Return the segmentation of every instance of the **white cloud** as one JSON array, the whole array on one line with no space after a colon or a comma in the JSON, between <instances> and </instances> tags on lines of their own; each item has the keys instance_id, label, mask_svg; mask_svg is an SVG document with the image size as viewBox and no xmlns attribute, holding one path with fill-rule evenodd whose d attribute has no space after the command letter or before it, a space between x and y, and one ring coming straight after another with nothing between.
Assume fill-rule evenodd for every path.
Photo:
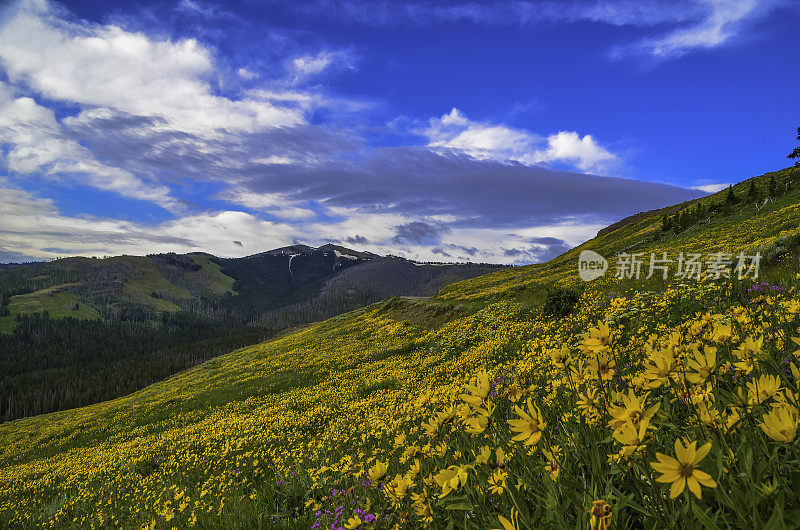
<instances>
[{"instance_id":1,"label":"white cloud","mask_svg":"<svg viewBox=\"0 0 800 530\"><path fill-rule=\"evenodd\" d=\"M248 80L252 80L258 77L259 76L255 73L251 71L246 68L242 67L237 70L237 74L243 79Z\"/></svg>"},{"instance_id":2,"label":"white cloud","mask_svg":"<svg viewBox=\"0 0 800 530\"><path fill-rule=\"evenodd\" d=\"M318 75L334 67L349 69L353 69L354 65L351 53L344 50L325 50L313 55L303 55L292 59L290 65L293 76L293 83L298 83L307 79Z\"/></svg>"},{"instance_id":3,"label":"white cloud","mask_svg":"<svg viewBox=\"0 0 800 530\"><path fill-rule=\"evenodd\" d=\"M429 147L452 149L463 152L477 159L505 162L517 162L528 165L540 163L561 162L567 163L584 170L602 171L608 163L617 161L618 157L596 143L591 135L579 136L577 132L561 131L545 138L529 131L513 128L500 124L492 124L469 120L459 109L453 108L448 114L429 120L427 127L415 129L417 133L427 137Z\"/></svg>"},{"instance_id":4,"label":"white cloud","mask_svg":"<svg viewBox=\"0 0 800 530\"><path fill-rule=\"evenodd\" d=\"M289 199L283 195L270 193L257 193L242 189L232 189L219 194L217 198L255 210L263 211L281 219L292 220L310 219L316 217L317 214L313 210L293 205Z\"/></svg>"},{"instance_id":5,"label":"white cloud","mask_svg":"<svg viewBox=\"0 0 800 530\"><path fill-rule=\"evenodd\" d=\"M327 53L323 52L315 56L303 56L293 59L292 64L295 74L296 79L304 78L313 75L318 74L325 70L332 62L332 57Z\"/></svg>"},{"instance_id":6,"label":"white cloud","mask_svg":"<svg viewBox=\"0 0 800 530\"><path fill-rule=\"evenodd\" d=\"M180 208L179 203L170 197L169 188L160 184L147 182L125 170L103 164L95 159L89 150L72 140L65 137L52 111L36 103L31 97L16 97L9 85L0 82L0 143L7 144L7 154L0 158L10 172L24 175L39 172L52 179L63 179L68 176L76 177L85 184L101 189L118 193L124 196L155 202L166 208L175 210Z\"/></svg>"},{"instance_id":7,"label":"white cloud","mask_svg":"<svg viewBox=\"0 0 800 530\"><path fill-rule=\"evenodd\" d=\"M533 155L533 159L544 162L559 161L566 161L583 170L588 170L594 168L600 168L605 164L617 160L616 156L597 144L590 134L582 137L576 132L560 131L559 133L548 136L547 140L548 146L546 150L538 151Z\"/></svg>"},{"instance_id":8,"label":"white cloud","mask_svg":"<svg viewBox=\"0 0 800 530\"><path fill-rule=\"evenodd\" d=\"M293 243L295 236L295 229L285 224L261 220L250 214L238 211L209 212L185 217L151 226L120 220L91 217L73 217L60 215L52 200L37 197L27 192L12 188L0 188L0 239L3 250L37 258L53 258L66 255L106 255L172 252L208 251L223 256L240 256ZM237 245L233 241L240 241L242 245Z\"/></svg>"},{"instance_id":9,"label":"white cloud","mask_svg":"<svg viewBox=\"0 0 800 530\"><path fill-rule=\"evenodd\" d=\"M653 38L646 38L631 45L615 48L612 52L612 56L619 56L634 53L644 53L658 59L679 57L695 49L706 49L718 47L728 43L743 32L746 26L785 2L775 0L700 0L697 5L702 15L663 35Z\"/></svg>"},{"instance_id":10,"label":"white cloud","mask_svg":"<svg viewBox=\"0 0 800 530\"><path fill-rule=\"evenodd\" d=\"M25 0L0 27L0 63L13 83L20 83L50 99L88 106L107 107L135 115L162 117L173 129L210 135L220 129L250 132L268 127L287 126L305 123L305 117L298 109L276 106L265 100L232 99L216 95L212 89L215 73L212 52L194 39L175 41L153 39L144 34L130 32L116 26L66 22L59 10L43 0Z\"/></svg>"},{"instance_id":11,"label":"white cloud","mask_svg":"<svg viewBox=\"0 0 800 530\"><path fill-rule=\"evenodd\" d=\"M292 158L285 156L273 155L268 157L263 158L259 158L253 159L253 163L267 165L289 165L295 162Z\"/></svg>"},{"instance_id":12,"label":"white cloud","mask_svg":"<svg viewBox=\"0 0 800 530\"><path fill-rule=\"evenodd\" d=\"M696 186L693 188L709 193L715 193L720 191L728 187L731 183L714 183L716 184L711 184Z\"/></svg>"}]
</instances>

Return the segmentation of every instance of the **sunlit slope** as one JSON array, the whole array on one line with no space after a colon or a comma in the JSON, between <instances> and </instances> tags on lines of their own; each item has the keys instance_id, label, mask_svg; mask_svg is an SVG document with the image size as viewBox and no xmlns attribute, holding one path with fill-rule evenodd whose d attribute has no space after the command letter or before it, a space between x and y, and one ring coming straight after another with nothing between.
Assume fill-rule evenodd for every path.
<instances>
[{"instance_id":1,"label":"sunlit slope","mask_svg":"<svg viewBox=\"0 0 800 530\"><path fill-rule=\"evenodd\" d=\"M582 250L589 249L599 253L609 260L610 269L606 276L614 276L614 255L619 252L633 253L643 252L647 261L652 251L659 255L665 251L674 259L679 252L699 252L754 253L758 250L763 254L774 248L776 240L797 234L800 223L800 168L789 168L743 181L732 188L738 200L726 210L706 212L701 219L680 231L662 231L662 215L658 213L599 236L546 263L508 269L449 285L437 297L446 300L471 300L515 295L551 284L575 286L581 283L577 273L577 259ZM695 208L698 204L707 210L714 204L724 204L728 191L723 191L689 203L681 208L670 211L670 215ZM768 200L770 176L774 178L780 196ZM755 182L757 197L748 196L751 181Z\"/></svg>"},{"instance_id":2,"label":"sunlit slope","mask_svg":"<svg viewBox=\"0 0 800 530\"><path fill-rule=\"evenodd\" d=\"M548 520L550 527L588 528L587 508L596 495L614 500L618 527L641 527L633 502L644 512L656 502L625 489L631 477L607 478L621 471L605 461L618 448L609 431L591 431L577 447L600 447L587 478L587 463L565 460L561 471L567 494L553 493L540 453L528 453L506 426L515 413L510 397L525 391L543 408L552 430L576 404L558 393L558 375L550 356L564 346L577 357L588 330L599 321L609 322L619 346L618 368L632 371L614 382L621 391L644 362L643 352L655 335L668 342L686 331L718 339L718 326L747 317L719 351L728 353L746 337L762 334L773 355L788 353L800 309L796 296L797 282L787 263L774 267L784 283L771 302L746 285L688 283L656 292L636 288L622 290L611 299L592 281L571 313L563 319L542 314L539 306L517 303L514 297L551 282L547 270L567 285L576 281L576 251L542 266L513 269L462 283L429 301L392 299L223 356L120 399L0 425L0 527L72 527L181 528L194 525L204 528L308 528L317 520L329 527L333 516L316 514L347 504L346 522L367 499L382 528L425 526L408 495L396 510L366 477L376 462L389 462L387 481L420 459L422 463L413 493L429 492L436 528L448 528L448 518L468 508L477 528L499 528L498 515L508 517L519 503L530 522L565 513L563 521ZM661 232L661 218L627 225L586 245L608 256L650 236L636 251L739 250L761 247L777 256L782 244L797 258L793 235L800 221L796 187L757 211L743 200L710 220L677 232ZM496 405L491 428L471 435L454 415L464 407L465 383L482 368L491 372ZM475 458L485 445L505 450L509 477L528 488L524 504L485 492L498 463L480 465ZM450 466L469 465L470 497L440 498L443 491L433 477ZM693 425L688 416L661 419L657 450L671 451L676 425ZM743 477L747 467L744 459L730 476ZM786 184L792 170L777 173L776 183ZM743 437L763 436L753 423ZM553 441L569 452L568 440ZM729 442L737 453L747 447ZM759 179L759 187L766 187L769 176ZM772 503L755 509L771 511ZM766 475L746 480L767 481Z\"/></svg>"},{"instance_id":3,"label":"sunlit slope","mask_svg":"<svg viewBox=\"0 0 800 530\"><path fill-rule=\"evenodd\" d=\"M391 315L424 303L399 300L338 317L266 343L230 353L126 397L88 407L0 424L0 520L17 524L47 521L54 513L60 524L71 524L74 516L79 527L98 521L97 512L84 519L87 507L106 506L98 511L112 513L123 497L144 512L127 517L127 522L152 519L152 506L161 506L168 488L191 475L195 500L203 490L215 492L202 502L212 513L219 508L221 498L237 498L243 484L229 482L235 468L246 471L248 484L256 484L279 461L301 463L361 442L361 434L385 432L398 420L406 396L435 381L443 382L496 354L489 331L479 331L515 318L514 313L499 310L461 319L438 330L428 330ZM453 338L455 328L486 339L477 341Z\"/></svg>"}]
</instances>

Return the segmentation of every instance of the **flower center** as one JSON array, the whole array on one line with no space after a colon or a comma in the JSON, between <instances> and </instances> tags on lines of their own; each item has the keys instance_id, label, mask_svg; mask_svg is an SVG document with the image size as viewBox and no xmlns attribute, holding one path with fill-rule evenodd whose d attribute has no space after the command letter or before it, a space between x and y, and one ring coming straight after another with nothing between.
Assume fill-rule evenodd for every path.
<instances>
[{"instance_id":1,"label":"flower center","mask_svg":"<svg viewBox=\"0 0 800 530\"><path fill-rule=\"evenodd\" d=\"M683 463L682 463L679 471L681 476L687 478L692 476L694 468L691 464Z\"/></svg>"}]
</instances>

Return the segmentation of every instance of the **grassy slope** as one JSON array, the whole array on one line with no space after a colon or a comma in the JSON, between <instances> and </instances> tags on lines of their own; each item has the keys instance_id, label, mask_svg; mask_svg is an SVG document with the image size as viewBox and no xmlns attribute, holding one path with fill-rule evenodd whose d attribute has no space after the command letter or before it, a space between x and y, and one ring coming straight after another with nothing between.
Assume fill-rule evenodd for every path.
<instances>
[{"instance_id":1,"label":"grassy slope","mask_svg":"<svg viewBox=\"0 0 800 530\"><path fill-rule=\"evenodd\" d=\"M150 258L141 256L121 256L108 259L112 261L117 261L132 266L136 272L132 277L123 279L124 293L133 300L144 305L150 305L160 310L175 312L181 310L178 305L165 299L151 297L151 292L165 292L178 299L189 299L193 296L186 290L170 282L160 274Z\"/></svg>"},{"instance_id":2,"label":"grassy slope","mask_svg":"<svg viewBox=\"0 0 800 530\"><path fill-rule=\"evenodd\" d=\"M132 302L153 308L160 311L175 312L181 310L178 304L164 298L150 296L154 292L165 294L174 300L186 300L194 297L188 290L169 281L162 275L149 257L139 256L116 256L100 259L76 257L55 261L65 270L80 271L84 274L88 267L109 268L121 267L115 276L115 281L123 284L124 301ZM72 317L86 319L96 319L100 316L96 308L81 302L77 311L72 308L79 299L67 289L79 285L79 283L53 285L27 294L13 296L9 302L9 315L0 318L0 333L11 333L16 325L14 315L21 313L32 313L47 310L51 318ZM186 279L195 284L203 286L210 293L215 295L234 294L233 287L235 280L222 272L219 265L211 261L209 256L204 254L189 254L193 262L200 266L199 270L185 273ZM48 281L48 275L31 277L31 280ZM85 285L91 283L91 277L80 283Z\"/></svg>"},{"instance_id":3,"label":"grassy slope","mask_svg":"<svg viewBox=\"0 0 800 530\"><path fill-rule=\"evenodd\" d=\"M593 239L546 263L504 270L474 279L452 284L440 293L439 298L447 300L467 300L490 299L508 296L525 296L524 291L534 291L543 286L555 283L570 286L582 284L577 274L577 257L583 249L594 250L608 259L610 268L607 277L613 275L614 262L612 258L617 252L643 252L646 260L652 251L658 255L665 251L674 259L679 252L701 251L705 253L719 251L731 253L762 251L781 236L797 232L800 221L800 190L795 187L791 192L757 211L754 205L736 209L732 215L717 214L678 234L663 235L661 231L661 218L657 216L644 219ZM774 175L779 186L788 179L800 175L800 169L791 168L755 177L758 188L765 194L770 174ZM721 201L724 191L697 201L704 204ZM744 195L749 187L749 179L735 186L734 191L739 195Z\"/></svg>"},{"instance_id":4,"label":"grassy slope","mask_svg":"<svg viewBox=\"0 0 800 530\"><path fill-rule=\"evenodd\" d=\"M431 301L394 300L306 327L300 331L222 356L126 397L88 407L21 420L0 426L0 497L0 521L13 519L22 526L27 517L57 517L61 526L68 526L73 516L83 524L115 509L107 497L132 503L116 510L128 525L149 521L164 502L165 489L187 479L198 510L217 511L198 498L202 489L215 491L214 503L223 499L243 513L283 510L289 501L263 483L263 472L251 460L287 461L334 453L357 442L365 421L377 421L374 429L388 429L397 410L404 406L394 389L408 397L435 382L442 383L490 360L498 362L518 349L520 341L540 331L513 323L524 318L524 309L495 299L522 298L551 282L574 284L576 257L581 248L592 248L608 256L636 244L635 251L684 250L746 250L769 245L777 237L795 229L800 221L798 189L759 212L741 211L729 217L719 217L661 242L659 219L646 219L589 242L548 264L506 270L449 287ZM221 527L234 526L237 509L223 517ZM251 487L260 492L249 500L240 496ZM232 480L244 468L243 484ZM301 517L298 528L309 522ZM210 516L208 526L219 517Z\"/></svg>"},{"instance_id":5,"label":"grassy slope","mask_svg":"<svg viewBox=\"0 0 800 530\"><path fill-rule=\"evenodd\" d=\"M236 294L233 288L235 280L222 272L220 265L211 261L210 256L205 254L190 254L191 259L202 268L194 274L202 276L206 285L211 292L216 295L223 295L227 293Z\"/></svg>"},{"instance_id":6,"label":"grassy slope","mask_svg":"<svg viewBox=\"0 0 800 530\"><path fill-rule=\"evenodd\" d=\"M62 318L69 317L83 319L96 319L100 317L99 313L92 307L84 303L79 302L77 297L64 289L78 284L64 284L43 289L28 294L12 296L8 303L9 315L0 318L0 333L10 333L16 325L14 318L18 314L28 314L47 311L51 318ZM79 308L75 308L77 302Z\"/></svg>"}]
</instances>

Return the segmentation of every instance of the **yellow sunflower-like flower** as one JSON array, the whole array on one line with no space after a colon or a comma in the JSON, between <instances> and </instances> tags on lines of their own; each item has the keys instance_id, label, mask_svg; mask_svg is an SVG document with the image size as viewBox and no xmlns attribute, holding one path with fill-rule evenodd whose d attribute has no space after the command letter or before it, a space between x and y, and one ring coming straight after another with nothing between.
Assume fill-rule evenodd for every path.
<instances>
[{"instance_id":1,"label":"yellow sunflower-like flower","mask_svg":"<svg viewBox=\"0 0 800 530\"><path fill-rule=\"evenodd\" d=\"M593 530L607 530L609 526L613 511L612 507L604 500L595 500L587 512L590 514L590 528Z\"/></svg>"},{"instance_id":2,"label":"yellow sunflower-like flower","mask_svg":"<svg viewBox=\"0 0 800 530\"><path fill-rule=\"evenodd\" d=\"M660 403L656 403L646 408L645 406L648 395L636 396L633 389L629 389L628 394L621 396L622 406L612 405L608 406L608 411L612 418L608 425L613 429L618 429L628 421L632 422L634 426L637 426L641 420L648 420L657 412L660 407Z\"/></svg>"},{"instance_id":3,"label":"yellow sunflower-like flower","mask_svg":"<svg viewBox=\"0 0 800 530\"><path fill-rule=\"evenodd\" d=\"M719 343L723 343L732 337L732 329L729 324L715 323L714 326L711 337L711 340Z\"/></svg>"},{"instance_id":4,"label":"yellow sunflower-like flower","mask_svg":"<svg viewBox=\"0 0 800 530\"><path fill-rule=\"evenodd\" d=\"M790 443L795 440L798 426L798 416L797 409L790 405L785 404L775 407L762 417L762 421L759 425L765 434L777 442Z\"/></svg>"},{"instance_id":5,"label":"yellow sunflower-like flower","mask_svg":"<svg viewBox=\"0 0 800 530\"><path fill-rule=\"evenodd\" d=\"M654 389L669 384L669 378L675 367L675 360L671 350L659 350L651 354L650 359L650 363L646 366L643 376L647 381L644 386L648 389Z\"/></svg>"},{"instance_id":6,"label":"yellow sunflower-like flower","mask_svg":"<svg viewBox=\"0 0 800 530\"><path fill-rule=\"evenodd\" d=\"M559 349L550 351L550 357L555 367L559 369L564 369L569 362L570 358L569 353L569 349L567 346L563 346Z\"/></svg>"},{"instance_id":7,"label":"yellow sunflower-like flower","mask_svg":"<svg viewBox=\"0 0 800 530\"><path fill-rule=\"evenodd\" d=\"M587 388L585 393L580 393L576 404L581 412L587 420L592 421L600 415L599 407L601 402L601 398L599 395L597 390L593 388Z\"/></svg>"},{"instance_id":8,"label":"yellow sunflower-like flower","mask_svg":"<svg viewBox=\"0 0 800 530\"><path fill-rule=\"evenodd\" d=\"M442 489L441 497L445 497L452 491L466 485L468 477L467 471L473 466L463 465L461 466L451 466L446 469L440 471L434 478L436 482Z\"/></svg>"},{"instance_id":9,"label":"yellow sunflower-like flower","mask_svg":"<svg viewBox=\"0 0 800 530\"><path fill-rule=\"evenodd\" d=\"M777 376L763 375L756 380L747 383L748 395L748 402L752 404L761 403L777 395L780 389L780 380Z\"/></svg>"},{"instance_id":10,"label":"yellow sunflower-like flower","mask_svg":"<svg viewBox=\"0 0 800 530\"><path fill-rule=\"evenodd\" d=\"M611 344L613 337L607 324L603 322L599 322L596 327L589 329L589 337L583 339L581 346L584 352L592 354L603 352L607 350Z\"/></svg>"},{"instance_id":11,"label":"yellow sunflower-like flower","mask_svg":"<svg viewBox=\"0 0 800 530\"><path fill-rule=\"evenodd\" d=\"M649 418L643 419L636 425L629 420L613 433L613 438L623 445L623 447L620 452L620 456L628 457L637 452L641 451L646 447L646 443L650 436L648 430L650 427Z\"/></svg>"},{"instance_id":12,"label":"yellow sunflower-like flower","mask_svg":"<svg viewBox=\"0 0 800 530\"><path fill-rule=\"evenodd\" d=\"M463 401L475 407L481 407L483 401L488 395L491 388L489 380L488 374L484 369L476 375L476 385L467 385L466 388L468 394L461 394L460 397Z\"/></svg>"},{"instance_id":13,"label":"yellow sunflower-like flower","mask_svg":"<svg viewBox=\"0 0 800 530\"><path fill-rule=\"evenodd\" d=\"M441 425L436 418L432 418L427 422L423 422L422 425L426 435L430 438L434 438L438 435L439 431Z\"/></svg>"},{"instance_id":14,"label":"yellow sunflower-like flower","mask_svg":"<svg viewBox=\"0 0 800 530\"><path fill-rule=\"evenodd\" d=\"M351 530L355 529L360 527L362 523L361 519L357 516L348 519L347 523L344 525L346 529Z\"/></svg>"},{"instance_id":15,"label":"yellow sunflower-like flower","mask_svg":"<svg viewBox=\"0 0 800 530\"><path fill-rule=\"evenodd\" d=\"M432 507L426 502L418 501L413 503L412 507L413 507L415 513L425 528L433 521Z\"/></svg>"},{"instance_id":16,"label":"yellow sunflower-like flower","mask_svg":"<svg viewBox=\"0 0 800 530\"><path fill-rule=\"evenodd\" d=\"M377 461L368 471L369 476L372 481L375 482L377 481L385 475L388 468L388 463Z\"/></svg>"},{"instance_id":17,"label":"yellow sunflower-like flower","mask_svg":"<svg viewBox=\"0 0 800 530\"><path fill-rule=\"evenodd\" d=\"M557 481L560 469L560 446L553 446L550 451L545 450L541 451L547 460L545 468L552 480Z\"/></svg>"},{"instance_id":18,"label":"yellow sunflower-like flower","mask_svg":"<svg viewBox=\"0 0 800 530\"><path fill-rule=\"evenodd\" d=\"M747 337L733 353L739 358L760 357L762 352L764 338L760 337L754 340L752 337Z\"/></svg>"},{"instance_id":19,"label":"yellow sunflower-like flower","mask_svg":"<svg viewBox=\"0 0 800 530\"><path fill-rule=\"evenodd\" d=\"M476 453L476 464L485 464L489 462L491 455L491 450L489 446L484 446L480 449L480 453Z\"/></svg>"},{"instance_id":20,"label":"yellow sunflower-like flower","mask_svg":"<svg viewBox=\"0 0 800 530\"><path fill-rule=\"evenodd\" d=\"M684 446L677 438L675 444L675 451L677 459L660 453L655 453L659 461L650 464L653 469L663 474L655 480L664 483L671 483L670 497L675 498L688 486L689 490L699 499L702 495L700 485L715 488L716 483L709 474L697 469L697 465L709 452L712 446L711 441L696 450L696 440Z\"/></svg>"},{"instance_id":21,"label":"yellow sunflower-like flower","mask_svg":"<svg viewBox=\"0 0 800 530\"><path fill-rule=\"evenodd\" d=\"M527 401L527 413L520 406L515 406L515 410L521 419L509 420L511 430L520 433L513 438L514 441L525 441L525 445L532 445L537 443L547 425L539 409L531 404L530 397Z\"/></svg>"},{"instance_id":22,"label":"yellow sunflower-like flower","mask_svg":"<svg viewBox=\"0 0 800 530\"><path fill-rule=\"evenodd\" d=\"M493 404L489 403L486 408L478 408L475 412L474 416L465 420L465 432L472 434L479 434L484 432L489 424L491 414L492 414L495 408Z\"/></svg>"},{"instance_id":23,"label":"yellow sunflower-like flower","mask_svg":"<svg viewBox=\"0 0 800 530\"><path fill-rule=\"evenodd\" d=\"M699 350L695 350L693 357L689 358L686 366L693 371L686 374L686 379L692 383L699 384L715 373L716 365L716 356L717 348L706 346L701 354Z\"/></svg>"},{"instance_id":24,"label":"yellow sunflower-like flower","mask_svg":"<svg viewBox=\"0 0 800 530\"><path fill-rule=\"evenodd\" d=\"M611 380L616 371L614 368L616 362L605 353L595 353L589 360L588 371L596 378L603 381L607 381Z\"/></svg>"},{"instance_id":25,"label":"yellow sunflower-like flower","mask_svg":"<svg viewBox=\"0 0 800 530\"><path fill-rule=\"evenodd\" d=\"M505 485L505 481L508 476L506 472L501 469L496 469L493 473L488 480L490 492L498 495L502 493L504 489Z\"/></svg>"}]
</instances>

